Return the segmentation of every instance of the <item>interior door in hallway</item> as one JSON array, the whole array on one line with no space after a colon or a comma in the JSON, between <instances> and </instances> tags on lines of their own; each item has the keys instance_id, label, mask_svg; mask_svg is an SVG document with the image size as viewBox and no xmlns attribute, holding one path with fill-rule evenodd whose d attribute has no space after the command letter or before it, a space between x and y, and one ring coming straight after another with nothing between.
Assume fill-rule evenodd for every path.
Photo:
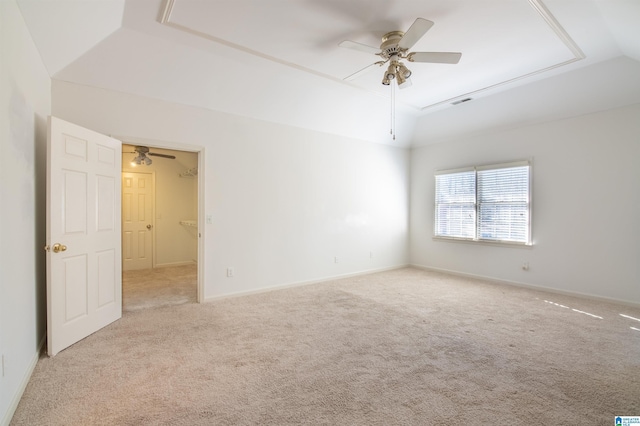
<instances>
[{"instance_id":1,"label":"interior door in hallway","mask_svg":"<svg viewBox=\"0 0 640 426\"><path fill-rule=\"evenodd\" d=\"M153 240L154 198L153 177L152 173L122 172L122 242L123 270L151 269L153 265Z\"/></svg>"}]
</instances>

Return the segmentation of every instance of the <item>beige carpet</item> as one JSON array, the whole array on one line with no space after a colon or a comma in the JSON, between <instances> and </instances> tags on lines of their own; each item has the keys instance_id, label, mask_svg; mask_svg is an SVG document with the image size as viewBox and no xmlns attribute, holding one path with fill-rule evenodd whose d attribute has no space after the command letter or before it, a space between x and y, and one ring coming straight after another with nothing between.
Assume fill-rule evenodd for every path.
<instances>
[{"instance_id":1,"label":"beige carpet","mask_svg":"<svg viewBox=\"0 0 640 426\"><path fill-rule=\"evenodd\" d=\"M53 357L40 359L11 424L16 425L279 425L304 424L337 425L614 425L614 415L640 415L640 330L640 322L629 317L640 318L640 309L482 282L408 268L388 272L201 304L187 304L136 311Z\"/></svg>"},{"instance_id":2,"label":"beige carpet","mask_svg":"<svg viewBox=\"0 0 640 426\"><path fill-rule=\"evenodd\" d=\"M123 271L123 312L130 312L145 309L187 303L197 303L197 266L195 263L190 265L184 265L141 270Z\"/></svg>"}]
</instances>

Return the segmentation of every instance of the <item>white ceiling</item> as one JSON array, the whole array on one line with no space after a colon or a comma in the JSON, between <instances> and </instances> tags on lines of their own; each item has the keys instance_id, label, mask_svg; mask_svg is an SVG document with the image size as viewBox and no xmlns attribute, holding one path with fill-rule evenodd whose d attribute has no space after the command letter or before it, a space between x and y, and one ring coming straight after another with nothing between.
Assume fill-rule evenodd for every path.
<instances>
[{"instance_id":1,"label":"white ceiling","mask_svg":"<svg viewBox=\"0 0 640 426\"><path fill-rule=\"evenodd\" d=\"M417 146L471 134L576 115L640 102L640 1L631 0L322 0L18 0L21 10L52 78L230 113L381 143ZM406 31L418 16L436 23L410 51L462 51L459 65L405 63L413 71L411 88L396 91L396 141L390 139L390 88L381 84L383 68L374 67L372 71L348 83L343 78L378 60L378 56L338 47L343 39L378 47L382 34L395 30ZM454 106L451 102L468 98L474 100Z\"/></svg>"}]
</instances>

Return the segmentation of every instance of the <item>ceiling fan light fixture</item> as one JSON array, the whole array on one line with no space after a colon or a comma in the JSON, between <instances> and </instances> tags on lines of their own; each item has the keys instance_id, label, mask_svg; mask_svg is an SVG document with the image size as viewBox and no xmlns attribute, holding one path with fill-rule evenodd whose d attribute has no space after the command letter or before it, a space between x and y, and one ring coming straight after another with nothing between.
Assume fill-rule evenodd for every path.
<instances>
[{"instance_id":1,"label":"ceiling fan light fixture","mask_svg":"<svg viewBox=\"0 0 640 426\"><path fill-rule=\"evenodd\" d=\"M408 69L404 64L400 62L398 65L398 74L401 74L403 77L408 79L412 74L411 70Z\"/></svg>"},{"instance_id":2,"label":"ceiling fan light fixture","mask_svg":"<svg viewBox=\"0 0 640 426\"><path fill-rule=\"evenodd\" d=\"M143 165L141 164L148 165L152 164L152 160L142 153L138 153L138 155L132 159L132 160L130 164L132 165L130 166Z\"/></svg>"},{"instance_id":3,"label":"ceiling fan light fixture","mask_svg":"<svg viewBox=\"0 0 640 426\"><path fill-rule=\"evenodd\" d=\"M404 76L402 73L398 73L397 83L399 88L402 89L412 86L412 82L411 82L410 78Z\"/></svg>"},{"instance_id":4,"label":"ceiling fan light fixture","mask_svg":"<svg viewBox=\"0 0 640 426\"><path fill-rule=\"evenodd\" d=\"M386 72L385 73L384 79L387 80L393 80L396 76L396 67L394 63L390 64Z\"/></svg>"}]
</instances>

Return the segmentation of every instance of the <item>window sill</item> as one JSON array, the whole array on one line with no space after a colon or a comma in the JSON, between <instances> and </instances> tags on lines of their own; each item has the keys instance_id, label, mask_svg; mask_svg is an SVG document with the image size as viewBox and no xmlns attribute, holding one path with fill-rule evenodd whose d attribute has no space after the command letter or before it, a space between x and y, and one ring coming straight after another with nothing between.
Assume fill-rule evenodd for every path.
<instances>
[{"instance_id":1,"label":"window sill","mask_svg":"<svg viewBox=\"0 0 640 426\"><path fill-rule=\"evenodd\" d=\"M529 249L533 248L533 244L531 243L512 242L506 241L477 240L475 240L462 238L448 237L432 236L433 241L448 242L463 243L477 245L481 245L498 246L505 247L524 248Z\"/></svg>"}]
</instances>

